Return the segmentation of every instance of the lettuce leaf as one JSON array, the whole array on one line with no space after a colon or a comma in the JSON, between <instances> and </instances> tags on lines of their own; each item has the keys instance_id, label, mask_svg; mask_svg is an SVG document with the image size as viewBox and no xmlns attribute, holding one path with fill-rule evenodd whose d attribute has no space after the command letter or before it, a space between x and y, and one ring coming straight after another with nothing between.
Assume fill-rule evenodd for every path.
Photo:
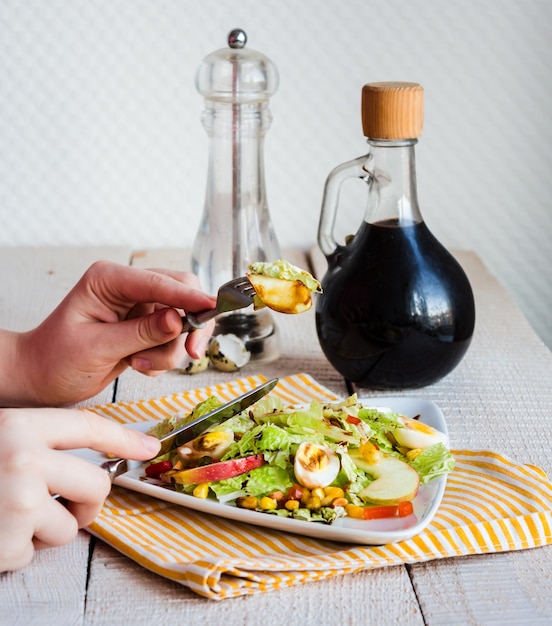
<instances>
[{"instance_id":1,"label":"lettuce leaf","mask_svg":"<svg viewBox=\"0 0 552 626\"><path fill-rule=\"evenodd\" d=\"M279 491L286 493L295 483L292 473L290 474L289 468L270 466L272 465L265 465L249 472L244 488L248 494L260 497Z\"/></svg>"},{"instance_id":2,"label":"lettuce leaf","mask_svg":"<svg viewBox=\"0 0 552 626\"><path fill-rule=\"evenodd\" d=\"M409 463L419 473L421 483L424 484L437 477L448 473L454 468L455 462L450 450L445 447L442 443L437 443L425 449Z\"/></svg>"},{"instance_id":3,"label":"lettuce leaf","mask_svg":"<svg viewBox=\"0 0 552 626\"><path fill-rule=\"evenodd\" d=\"M216 396L212 396L207 399L197 404L190 413L186 413L180 412L152 426L146 433L158 438L166 435L213 410L223 404Z\"/></svg>"},{"instance_id":4,"label":"lettuce leaf","mask_svg":"<svg viewBox=\"0 0 552 626\"><path fill-rule=\"evenodd\" d=\"M278 260L273 262L256 262L249 265L249 271L253 274L260 274L274 278L292 281L297 279L301 282L312 292L322 292L320 283L307 271L299 268L284 260Z\"/></svg>"}]
</instances>

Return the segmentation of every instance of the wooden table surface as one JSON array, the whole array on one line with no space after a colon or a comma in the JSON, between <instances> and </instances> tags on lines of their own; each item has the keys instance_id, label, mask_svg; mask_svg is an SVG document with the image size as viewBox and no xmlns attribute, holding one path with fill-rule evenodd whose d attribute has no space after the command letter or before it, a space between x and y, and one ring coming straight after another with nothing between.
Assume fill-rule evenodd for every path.
<instances>
[{"instance_id":1,"label":"wooden table surface","mask_svg":"<svg viewBox=\"0 0 552 626\"><path fill-rule=\"evenodd\" d=\"M353 574L296 587L218 602L202 598L181 586L149 572L84 531L67 547L40 552L25 570L0 575L0 624L46 625L193 624L258 625L271 626L289 621L302 625L349 624L552 624L552 547L491 555L456 558ZM422 390L406 391L399 395L425 398L438 404L446 416L453 448L496 450L519 462L536 464L552 475L552 354L540 341L519 310L514 301L474 254L460 251L456 254L469 276L475 291L477 311L476 333L468 354L454 372L438 383ZM63 297L92 261L103 258L144 267L187 267L189 260L186 251L158 249L135 253L125 247L89 248L0 248L0 326L21 331L36 325ZM150 398L238 377L244 373L260 373L270 377L306 372L340 395L347 395L344 383L322 355L316 336L313 311L297 316L276 317L281 339L281 357L277 362L232 374L211 370L193 377L172 371L153 379L128 370L118 381L83 405ZM320 256L289 249L284 256L300 266L324 268Z\"/></svg>"}]
</instances>

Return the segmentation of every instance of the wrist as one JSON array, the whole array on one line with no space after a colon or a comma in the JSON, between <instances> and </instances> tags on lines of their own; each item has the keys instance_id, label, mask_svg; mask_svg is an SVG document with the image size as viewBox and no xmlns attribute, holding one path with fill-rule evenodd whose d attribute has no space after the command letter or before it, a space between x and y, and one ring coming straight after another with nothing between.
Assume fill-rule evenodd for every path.
<instances>
[{"instance_id":1,"label":"wrist","mask_svg":"<svg viewBox=\"0 0 552 626\"><path fill-rule=\"evenodd\" d=\"M28 333L17 332L0 329L0 351L2 358L0 362L0 406L7 407L36 406L38 402L32 391L31 376L27 361L29 356L28 351L25 347L25 338Z\"/></svg>"}]
</instances>

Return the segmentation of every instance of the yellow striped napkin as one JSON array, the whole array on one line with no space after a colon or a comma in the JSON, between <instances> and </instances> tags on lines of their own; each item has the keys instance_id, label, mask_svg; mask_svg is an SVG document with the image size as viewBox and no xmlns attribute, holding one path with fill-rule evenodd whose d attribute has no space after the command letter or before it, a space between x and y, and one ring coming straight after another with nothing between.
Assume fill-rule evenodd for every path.
<instances>
[{"instance_id":1,"label":"yellow striped napkin","mask_svg":"<svg viewBox=\"0 0 552 626\"><path fill-rule=\"evenodd\" d=\"M89 528L91 532L151 571L185 585L200 595L217 600L261 592L364 570L455 556L525 549L552 543L552 486L543 472L534 466L520 465L494 452L455 450L456 468L449 476L442 504L430 524L417 536L401 542L379 546L359 546L314 539L219 518L115 487L97 518ZM229 400L266 380L261 376L252 376L232 382L147 401L104 405L94 408L99 413L125 423L164 418L178 410L191 409L198 402L212 395ZM280 380L275 392L291 403L298 404L313 400L332 400L337 397L306 374L297 374Z\"/></svg>"}]
</instances>

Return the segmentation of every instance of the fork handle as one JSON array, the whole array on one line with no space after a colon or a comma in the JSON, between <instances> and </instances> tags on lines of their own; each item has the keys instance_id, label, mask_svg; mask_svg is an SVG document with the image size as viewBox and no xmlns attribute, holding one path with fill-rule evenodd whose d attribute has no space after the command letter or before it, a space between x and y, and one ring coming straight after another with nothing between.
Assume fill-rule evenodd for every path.
<instances>
[{"instance_id":1,"label":"fork handle","mask_svg":"<svg viewBox=\"0 0 552 626\"><path fill-rule=\"evenodd\" d=\"M196 329L200 329L204 328L207 322L214 318L217 314L217 309L211 309L197 313L189 313L185 316L181 316L183 327L181 333L190 332Z\"/></svg>"}]
</instances>

